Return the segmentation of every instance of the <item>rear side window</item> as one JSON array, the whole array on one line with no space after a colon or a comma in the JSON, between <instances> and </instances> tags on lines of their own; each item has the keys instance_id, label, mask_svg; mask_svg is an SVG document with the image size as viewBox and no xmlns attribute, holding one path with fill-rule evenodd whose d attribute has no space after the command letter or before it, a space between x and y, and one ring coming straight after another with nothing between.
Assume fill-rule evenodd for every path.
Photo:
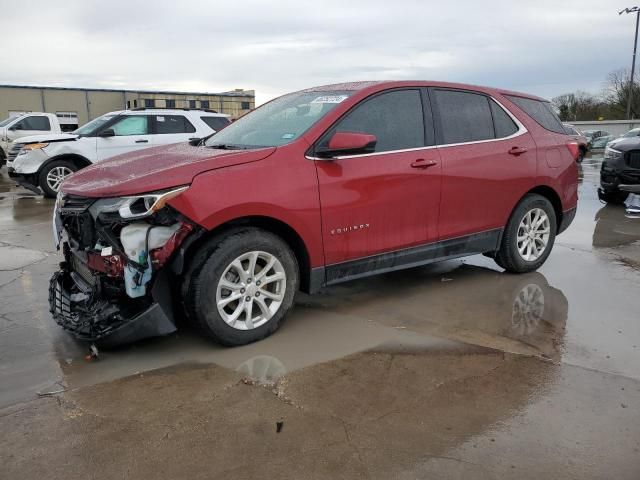
<instances>
[{"instance_id":1,"label":"rear side window","mask_svg":"<svg viewBox=\"0 0 640 480\"><path fill-rule=\"evenodd\" d=\"M496 138L502 138L510 136L517 132L518 127L511 117L493 100L489 100L495 129L495 134Z\"/></svg>"},{"instance_id":2,"label":"rear side window","mask_svg":"<svg viewBox=\"0 0 640 480\"><path fill-rule=\"evenodd\" d=\"M560 120L553 110L550 103L533 99L526 98L508 95L507 98L513 102L545 129L558 133L565 134L564 128Z\"/></svg>"},{"instance_id":3,"label":"rear side window","mask_svg":"<svg viewBox=\"0 0 640 480\"><path fill-rule=\"evenodd\" d=\"M178 115L157 115L153 116L156 128L155 131L156 134L170 134L193 133L197 130L195 128L184 116Z\"/></svg>"},{"instance_id":4,"label":"rear side window","mask_svg":"<svg viewBox=\"0 0 640 480\"><path fill-rule=\"evenodd\" d=\"M421 97L419 90L400 90L384 93L376 96L359 104L331 130L325 141L335 132L356 132L376 135L377 140L375 151L380 152L422 147L425 143L425 132Z\"/></svg>"},{"instance_id":5,"label":"rear side window","mask_svg":"<svg viewBox=\"0 0 640 480\"><path fill-rule=\"evenodd\" d=\"M213 130L217 132L227 126L230 122L227 117L220 117L204 116L199 118Z\"/></svg>"},{"instance_id":6,"label":"rear side window","mask_svg":"<svg viewBox=\"0 0 640 480\"><path fill-rule=\"evenodd\" d=\"M432 94L440 115L440 125L443 144L452 144L491 139L495 138L492 114L488 98L484 95L460 91L435 89Z\"/></svg>"}]
</instances>

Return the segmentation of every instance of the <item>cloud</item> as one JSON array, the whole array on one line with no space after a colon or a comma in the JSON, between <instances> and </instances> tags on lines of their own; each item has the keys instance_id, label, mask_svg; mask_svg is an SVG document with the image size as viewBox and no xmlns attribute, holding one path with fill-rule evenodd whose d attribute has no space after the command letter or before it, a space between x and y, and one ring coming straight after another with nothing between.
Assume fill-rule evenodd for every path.
<instances>
[{"instance_id":1,"label":"cloud","mask_svg":"<svg viewBox=\"0 0 640 480\"><path fill-rule=\"evenodd\" d=\"M616 14L627 4L592 0L486 1L462 0L455 2L353 0L349 1L298 2L248 0L241 2L184 1L180 2L90 1L65 3L23 0L4 7L0 22L6 54L0 74L0 83L126 88L217 91L239 88L256 89L259 103L281 93L320 84L352 80L381 79L433 79L490 85L529 92L547 97L578 89L596 91L601 88L609 71L629 66L631 58L634 16Z\"/></svg>"}]
</instances>

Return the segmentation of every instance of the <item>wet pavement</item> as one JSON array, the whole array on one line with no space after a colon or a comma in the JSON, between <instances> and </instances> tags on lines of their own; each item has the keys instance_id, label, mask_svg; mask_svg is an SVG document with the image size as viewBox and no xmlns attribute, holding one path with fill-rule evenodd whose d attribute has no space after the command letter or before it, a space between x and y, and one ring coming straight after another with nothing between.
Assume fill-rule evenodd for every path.
<instances>
[{"instance_id":1,"label":"wet pavement","mask_svg":"<svg viewBox=\"0 0 640 480\"><path fill-rule=\"evenodd\" d=\"M299 295L295 309L277 334L257 344L231 349L212 344L183 326L175 335L100 353L99 361L86 362L87 346L68 337L51 320L46 306L48 278L60 259L51 242L51 203L0 179L0 478L257 478L569 478L640 478L640 221L625 218L623 207L602 206L596 195L600 158L592 157L582 164L579 209L572 227L558 238L549 260L538 273L506 275L489 259L479 256L356 281L327 289L315 296Z\"/></svg>"}]
</instances>

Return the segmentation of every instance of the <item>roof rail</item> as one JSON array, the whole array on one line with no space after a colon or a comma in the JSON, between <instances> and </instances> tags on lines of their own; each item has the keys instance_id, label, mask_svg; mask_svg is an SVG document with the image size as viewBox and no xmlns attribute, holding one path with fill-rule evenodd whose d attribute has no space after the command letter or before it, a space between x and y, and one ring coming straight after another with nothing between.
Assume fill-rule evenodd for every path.
<instances>
[{"instance_id":1,"label":"roof rail","mask_svg":"<svg viewBox=\"0 0 640 480\"><path fill-rule=\"evenodd\" d=\"M154 110L171 110L194 111L202 111L210 113L221 113L215 110L199 108L192 108L182 107L184 108L176 107L137 107L131 108L126 110L137 111Z\"/></svg>"}]
</instances>

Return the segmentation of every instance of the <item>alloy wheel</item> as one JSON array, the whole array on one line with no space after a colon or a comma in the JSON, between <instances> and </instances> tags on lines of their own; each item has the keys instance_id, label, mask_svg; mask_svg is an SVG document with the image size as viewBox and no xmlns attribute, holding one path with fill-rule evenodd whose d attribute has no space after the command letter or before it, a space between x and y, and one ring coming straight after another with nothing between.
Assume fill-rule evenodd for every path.
<instances>
[{"instance_id":1,"label":"alloy wheel","mask_svg":"<svg viewBox=\"0 0 640 480\"><path fill-rule=\"evenodd\" d=\"M70 168L63 166L58 166L51 169L47 174L46 180L48 185L53 191L58 192L61 184L65 178L74 173Z\"/></svg>"},{"instance_id":2,"label":"alloy wheel","mask_svg":"<svg viewBox=\"0 0 640 480\"><path fill-rule=\"evenodd\" d=\"M218 283L216 291L216 302L219 314L228 325L239 330L252 330L265 324L274 316L282 304L284 299L287 279L284 267L277 257L267 252L261 251L251 251L238 257L227 266Z\"/></svg>"},{"instance_id":3,"label":"alloy wheel","mask_svg":"<svg viewBox=\"0 0 640 480\"><path fill-rule=\"evenodd\" d=\"M522 219L518 228L517 237L517 246L520 256L526 261L533 262L540 258L546 250L550 235L550 224L549 217L543 209L535 208L526 213Z\"/></svg>"}]
</instances>

